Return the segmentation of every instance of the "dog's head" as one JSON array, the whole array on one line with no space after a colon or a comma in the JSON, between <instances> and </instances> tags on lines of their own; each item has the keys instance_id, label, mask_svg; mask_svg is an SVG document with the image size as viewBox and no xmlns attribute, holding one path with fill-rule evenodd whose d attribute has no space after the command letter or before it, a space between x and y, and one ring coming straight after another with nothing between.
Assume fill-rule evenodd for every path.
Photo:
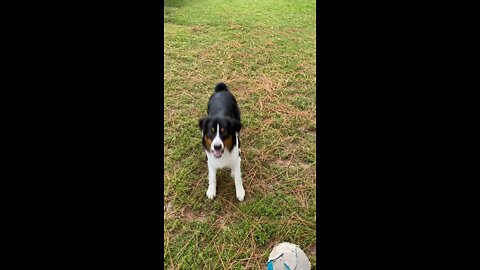
<instances>
[{"instance_id":1,"label":"dog's head","mask_svg":"<svg viewBox=\"0 0 480 270\"><path fill-rule=\"evenodd\" d=\"M216 158L220 158L223 154L226 148L230 152L231 152L236 143L236 132L239 132L242 126L240 122L234 119L227 117L215 117L213 118L207 117L199 119L199 126L202 131L202 142L205 150L211 152Z\"/></svg>"}]
</instances>

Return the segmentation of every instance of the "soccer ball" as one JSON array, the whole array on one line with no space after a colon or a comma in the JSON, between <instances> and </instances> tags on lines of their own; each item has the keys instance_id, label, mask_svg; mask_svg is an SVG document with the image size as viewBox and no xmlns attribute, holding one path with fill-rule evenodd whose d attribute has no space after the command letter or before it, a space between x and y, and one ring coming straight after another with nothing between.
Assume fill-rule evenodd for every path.
<instances>
[{"instance_id":1,"label":"soccer ball","mask_svg":"<svg viewBox=\"0 0 480 270\"><path fill-rule=\"evenodd\" d=\"M270 254L268 260L267 266L267 270L310 270L311 265L305 253L301 250L299 246L287 242L283 242L283 243L276 245Z\"/></svg>"}]
</instances>

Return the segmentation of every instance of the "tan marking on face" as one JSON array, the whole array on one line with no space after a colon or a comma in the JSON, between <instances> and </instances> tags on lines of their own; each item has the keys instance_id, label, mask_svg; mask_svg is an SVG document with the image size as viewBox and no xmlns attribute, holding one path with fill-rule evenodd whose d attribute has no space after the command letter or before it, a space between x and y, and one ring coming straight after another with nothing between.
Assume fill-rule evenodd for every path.
<instances>
[{"instance_id":1,"label":"tan marking on face","mask_svg":"<svg viewBox=\"0 0 480 270\"><path fill-rule=\"evenodd\" d=\"M211 131L214 132L215 132L215 130L212 126Z\"/></svg>"},{"instance_id":2,"label":"tan marking on face","mask_svg":"<svg viewBox=\"0 0 480 270\"><path fill-rule=\"evenodd\" d=\"M224 128L221 128L221 132L224 132Z\"/></svg>"},{"instance_id":3,"label":"tan marking on face","mask_svg":"<svg viewBox=\"0 0 480 270\"><path fill-rule=\"evenodd\" d=\"M229 151L232 151L233 147L233 141L232 136L228 136L228 137L223 140L223 141L225 148L229 149Z\"/></svg>"},{"instance_id":4,"label":"tan marking on face","mask_svg":"<svg viewBox=\"0 0 480 270\"><path fill-rule=\"evenodd\" d=\"M205 134L204 138L205 144L208 150L212 149L211 148L211 143L212 143L211 139L209 139Z\"/></svg>"}]
</instances>

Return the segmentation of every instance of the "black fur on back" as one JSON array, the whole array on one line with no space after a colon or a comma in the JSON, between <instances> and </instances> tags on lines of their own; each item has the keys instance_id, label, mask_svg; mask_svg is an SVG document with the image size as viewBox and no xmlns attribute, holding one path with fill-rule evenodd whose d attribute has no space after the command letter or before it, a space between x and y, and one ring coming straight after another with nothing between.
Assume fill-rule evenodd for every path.
<instances>
[{"instance_id":1,"label":"black fur on back","mask_svg":"<svg viewBox=\"0 0 480 270\"><path fill-rule=\"evenodd\" d=\"M210 98L208 104L208 108L207 112L210 117L218 116L219 117L229 117L240 122L240 111L236 100L232 93L228 89L227 84L221 82L221 83L217 84L215 88L215 92Z\"/></svg>"}]
</instances>

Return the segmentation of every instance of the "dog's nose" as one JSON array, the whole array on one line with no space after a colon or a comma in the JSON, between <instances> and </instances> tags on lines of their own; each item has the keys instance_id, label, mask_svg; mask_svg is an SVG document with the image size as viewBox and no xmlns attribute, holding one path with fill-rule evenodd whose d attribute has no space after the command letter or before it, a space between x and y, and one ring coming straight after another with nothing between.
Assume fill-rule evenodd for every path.
<instances>
[{"instance_id":1,"label":"dog's nose","mask_svg":"<svg viewBox=\"0 0 480 270\"><path fill-rule=\"evenodd\" d=\"M221 150L221 145L214 145L214 150Z\"/></svg>"}]
</instances>

